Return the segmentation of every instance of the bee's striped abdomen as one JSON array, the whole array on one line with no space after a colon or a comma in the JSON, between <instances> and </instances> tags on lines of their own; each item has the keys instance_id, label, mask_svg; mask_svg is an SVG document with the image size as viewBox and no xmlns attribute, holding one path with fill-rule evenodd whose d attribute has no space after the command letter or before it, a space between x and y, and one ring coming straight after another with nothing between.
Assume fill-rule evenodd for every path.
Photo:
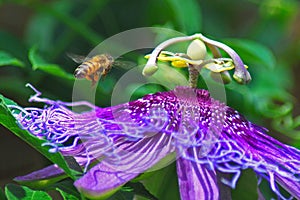
<instances>
[{"instance_id":1,"label":"bee's striped abdomen","mask_svg":"<svg viewBox=\"0 0 300 200\"><path fill-rule=\"evenodd\" d=\"M82 79L80 78L85 78L89 80L91 80L93 85L98 81L101 76L105 76L110 70L112 67L114 61L113 57L108 54L99 54L101 55L97 55L85 61L75 69L74 74L75 78Z\"/></svg>"}]
</instances>

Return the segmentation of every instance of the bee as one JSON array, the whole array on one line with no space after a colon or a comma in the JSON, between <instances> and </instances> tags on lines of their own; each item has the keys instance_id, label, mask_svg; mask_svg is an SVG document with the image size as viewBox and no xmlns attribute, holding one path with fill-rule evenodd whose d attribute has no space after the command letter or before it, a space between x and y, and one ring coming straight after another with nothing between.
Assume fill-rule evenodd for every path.
<instances>
[{"instance_id":1,"label":"bee","mask_svg":"<svg viewBox=\"0 0 300 200\"><path fill-rule=\"evenodd\" d=\"M84 78L88 80L92 81L92 86L94 86L100 78L101 76L105 77L111 69L115 61L113 57L111 55L107 54L102 54L96 55L92 57L86 57L73 54L68 54L68 55L73 61L77 63L82 63L75 69L74 74L75 78L82 79Z\"/></svg>"}]
</instances>

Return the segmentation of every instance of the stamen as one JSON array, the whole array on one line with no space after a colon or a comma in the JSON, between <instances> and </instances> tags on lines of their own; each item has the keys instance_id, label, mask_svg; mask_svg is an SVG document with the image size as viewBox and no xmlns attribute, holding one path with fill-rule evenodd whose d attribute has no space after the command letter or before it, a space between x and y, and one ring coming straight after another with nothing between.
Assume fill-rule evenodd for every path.
<instances>
[{"instance_id":1,"label":"stamen","mask_svg":"<svg viewBox=\"0 0 300 200\"><path fill-rule=\"evenodd\" d=\"M157 61L160 57L158 56L162 53L166 53L164 54L169 55L172 59L176 59L176 56L181 57L179 60L185 60L182 57L163 50L167 47L173 44L180 42L194 40L200 40L204 42L211 50L213 54L216 58L220 58L221 55L217 48L223 49L232 59L234 64L235 70L233 77L239 83L245 84L251 81L251 77L241 59L235 51L226 45L224 44L207 38L201 34L198 33L191 36L185 36L172 38L163 42L155 48L152 52L146 65L143 70L143 76L150 76L155 73L158 69L157 65ZM190 61L196 63L194 68L198 68L195 66L200 66L204 60L204 58L197 61ZM162 60L165 60L162 56Z\"/></svg>"},{"instance_id":2,"label":"stamen","mask_svg":"<svg viewBox=\"0 0 300 200\"><path fill-rule=\"evenodd\" d=\"M156 47L151 54L149 59L147 63L142 72L144 76L149 76L156 72L155 70L151 70L152 74L148 73L149 69L152 69L154 65L155 66L156 66L157 58L162 50L171 45L180 42L193 40L198 38L198 34L196 34L191 36L187 36L172 38L170 39L165 41Z\"/></svg>"},{"instance_id":3,"label":"stamen","mask_svg":"<svg viewBox=\"0 0 300 200\"><path fill-rule=\"evenodd\" d=\"M214 46L222 49L227 53L228 53L231 58L232 58L235 65L235 67L234 78L240 83L247 83L251 81L251 77L249 73L245 67L241 59L233 49L226 45L217 41L212 40L208 38L207 38L201 34L199 34L199 39L200 39L204 42Z\"/></svg>"}]
</instances>

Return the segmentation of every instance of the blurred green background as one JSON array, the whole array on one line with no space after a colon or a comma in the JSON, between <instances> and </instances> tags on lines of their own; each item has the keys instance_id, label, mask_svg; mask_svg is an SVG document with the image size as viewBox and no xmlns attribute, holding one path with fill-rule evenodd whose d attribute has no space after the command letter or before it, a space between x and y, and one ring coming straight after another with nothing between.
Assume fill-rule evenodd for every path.
<instances>
[{"instance_id":1,"label":"blurred green background","mask_svg":"<svg viewBox=\"0 0 300 200\"><path fill-rule=\"evenodd\" d=\"M226 86L228 104L245 115L252 121L269 129L272 136L286 143L300 147L300 135L299 128L300 120L297 116L300 112L299 102L300 94L300 58L300 2L295 0L186 0L152 0L148 1L132 0L128 1L116 0L71 0L51 1L33 0L5 1L0 2L0 93L24 106L28 106L27 98L32 94L31 90L25 87L26 82L32 84L50 98L71 101L73 82L72 73L77 65L66 56L67 51L85 55L104 39L126 30L141 27L166 27L188 34L199 32L227 44L237 51L249 68L253 80L249 85L243 86L233 83ZM50 163L33 149L0 125L0 150L1 154L0 181L1 186L11 182L13 177L29 173ZM257 199L255 178L252 173L247 171L242 177L238 185L238 191L233 192L233 199ZM109 105L110 97L114 84L124 71L113 70L97 88L97 95L101 96L101 102L96 103L101 106ZM165 199L172 194L178 199L178 192L174 192L177 183L171 173L164 176L164 181L160 186L160 190L150 183L148 187L156 191L161 199ZM143 54L138 52L129 58L131 61L138 62L143 59ZM155 91L155 87L143 89L143 93ZM170 171L175 172L174 166L169 166Z\"/></svg>"}]
</instances>

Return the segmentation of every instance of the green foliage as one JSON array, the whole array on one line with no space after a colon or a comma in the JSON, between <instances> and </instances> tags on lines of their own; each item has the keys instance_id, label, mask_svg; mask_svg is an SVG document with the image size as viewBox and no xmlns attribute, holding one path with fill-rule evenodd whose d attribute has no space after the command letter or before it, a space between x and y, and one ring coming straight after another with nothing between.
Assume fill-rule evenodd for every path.
<instances>
[{"instance_id":1,"label":"green foliage","mask_svg":"<svg viewBox=\"0 0 300 200\"><path fill-rule=\"evenodd\" d=\"M172 163L172 164L168 166L157 171L147 173L142 175L144 178L143 182L146 188L155 196L159 199L180 199L178 183L177 178L178 177L173 175L176 173L176 167L175 163ZM139 197L138 200L145 200L145 198Z\"/></svg>"},{"instance_id":2,"label":"green foliage","mask_svg":"<svg viewBox=\"0 0 300 200\"><path fill-rule=\"evenodd\" d=\"M179 26L179 30L186 33L187 34L193 34L201 31L202 22L201 15L201 10L199 4L194 0L186 1L184 2L185 6L182 6L182 1L180 0L168 0L168 2L173 10L177 25Z\"/></svg>"},{"instance_id":3,"label":"green foliage","mask_svg":"<svg viewBox=\"0 0 300 200\"><path fill-rule=\"evenodd\" d=\"M170 27L186 34L201 32L221 40L226 44L234 49L248 66L253 80L249 85L243 86L233 83L226 86L228 104L237 109L253 121L269 128L271 132L284 134L290 138L289 142L300 148L300 116L295 106L299 101L290 92L297 91L297 74L293 74L292 66L299 66L299 30L297 14L299 15L299 2L295 0L289 0L284 3L278 0L246 1L232 0L222 2L190 0L186 1L174 0L160 1L156 0L145 3L135 0L126 2L105 0L77 1L66 0L45 2L40 0L32 1L14 1L9 3L31 13L24 24L17 24L13 27L22 27L23 30L11 28L11 24L1 27L0 32L0 93L5 94L0 96L0 123L13 133L39 151L52 162L60 166L71 179L63 180L46 187L44 191L32 190L26 187L8 184L5 189L5 195L0 189L0 200L6 195L6 199L51 199L47 191L55 190L59 192L63 199L84 199L73 186L73 181L78 177L78 173L70 168L61 154L48 152L48 148L40 145L46 141L33 136L25 130L21 129L12 115L9 106L17 104L4 96L18 98L18 102L26 99L28 94L24 88L27 82L33 83L48 96L54 96L60 99L71 99L68 92L72 91L72 85L75 79L72 74L76 65L65 57L66 52L86 54L103 39L122 31L137 27L148 26ZM130 185L124 187L108 199L115 200L120 199L124 200L132 199L135 194L144 194L148 192L159 199L179 199L178 187L175 164L159 171L144 179L143 183L146 188L135 191ZM102 106L110 106L110 95L116 82L121 75L121 71L115 70L99 83L97 94L100 100L96 102ZM242 176L237 188L233 193L233 199L257 199L257 193L254 186L250 188L251 192L244 193L248 188L248 181L255 186L257 181L253 174L247 171ZM153 78L160 81L166 81L176 84L185 81L180 77L172 77L172 73L165 66ZM137 98L145 94L165 89L155 84L144 86L135 91L133 98ZM16 19L22 19L21 13L11 11L9 7L3 7L3 12L7 11L15 14ZM172 36L158 33L157 41L161 41ZM264 194L269 194L267 187L261 187ZM175 48L184 51L187 44ZM139 57L135 56L137 60L143 60L144 51ZM151 195L146 196L137 199L151 199ZM177 70L185 76L188 72L181 70ZM0 6L6 6L6 2L2 2ZM14 20L6 20L13 24ZM32 183L31 187L38 183ZM232 39L222 39L228 37Z\"/></svg>"},{"instance_id":4,"label":"green foliage","mask_svg":"<svg viewBox=\"0 0 300 200\"><path fill-rule=\"evenodd\" d=\"M8 200L39 200L41 199L46 200L50 200L52 199L50 195L49 195L45 192L42 191L32 190L29 188L25 186L20 186L13 184L8 184L5 188L5 193L7 197Z\"/></svg>"},{"instance_id":5,"label":"green foliage","mask_svg":"<svg viewBox=\"0 0 300 200\"><path fill-rule=\"evenodd\" d=\"M13 35L9 33L4 30L0 30L0 46L1 52L2 52L7 55L14 57L18 59L26 62L25 58L27 57L27 50L20 39ZM2 60L1 62L3 62Z\"/></svg>"},{"instance_id":6,"label":"green foliage","mask_svg":"<svg viewBox=\"0 0 300 200\"><path fill-rule=\"evenodd\" d=\"M79 193L77 191L73 185L73 182L69 180L64 180L64 181L54 184L52 187L60 193L64 200L73 200L80 199L81 197ZM83 200L83 197L82 198Z\"/></svg>"},{"instance_id":7,"label":"green foliage","mask_svg":"<svg viewBox=\"0 0 300 200\"><path fill-rule=\"evenodd\" d=\"M235 190L232 191L232 199L238 199L249 200L258 199L257 192L257 178L255 173L251 170L245 170L240 177L237 185ZM245 192L246 191L248 192Z\"/></svg>"},{"instance_id":8,"label":"green foliage","mask_svg":"<svg viewBox=\"0 0 300 200\"><path fill-rule=\"evenodd\" d=\"M1 187L0 190L0 199L2 200L6 200L7 199Z\"/></svg>"},{"instance_id":9,"label":"green foliage","mask_svg":"<svg viewBox=\"0 0 300 200\"><path fill-rule=\"evenodd\" d=\"M20 67L24 67L24 63L18 59L3 51L0 51L0 66L4 66L9 65Z\"/></svg>"},{"instance_id":10,"label":"green foliage","mask_svg":"<svg viewBox=\"0 0 300 200\"><path fill-rule=\"evenodd\" d=\"M59 65L47 63L41 56L37 54L37 49L36 47L32 47L29 51L29 55L28 56L30 61L32 65L32 69L35 70L37 70L38 69L43 71L52 75L71 80L74 80L74 76L64 71Z\"/></svg>"},{"instance_id":11,"label":"green foliage","mask_svg":"<svg viewBox=\"0 0 300 200\"><path fill-rule=\"evenodd\" d=\"M78 197L73 195L62 190L58 188L57 187L57 191L59 191L59 192L63 198L65 200L76 200L80 198ZM71 191L72 192L75 190Z\"/></svg>"},{"instance_id":12,"label":"green foliage","mask_svg":"<svg viewBox=\"0 0 300 200\"><path fill-rule=\"evenodd\" d=\"M246 63L249 62L252 64L255 64L255 66L263 68L271 69L275 67L276 62L275 57L271 51L271 50L266 47L265 46L254 41L249 40L237 39L226 39L228 40L223 40L223 42L232 48L237 52L238 52L241 57Z\"/></svg>"}]
</instances>

